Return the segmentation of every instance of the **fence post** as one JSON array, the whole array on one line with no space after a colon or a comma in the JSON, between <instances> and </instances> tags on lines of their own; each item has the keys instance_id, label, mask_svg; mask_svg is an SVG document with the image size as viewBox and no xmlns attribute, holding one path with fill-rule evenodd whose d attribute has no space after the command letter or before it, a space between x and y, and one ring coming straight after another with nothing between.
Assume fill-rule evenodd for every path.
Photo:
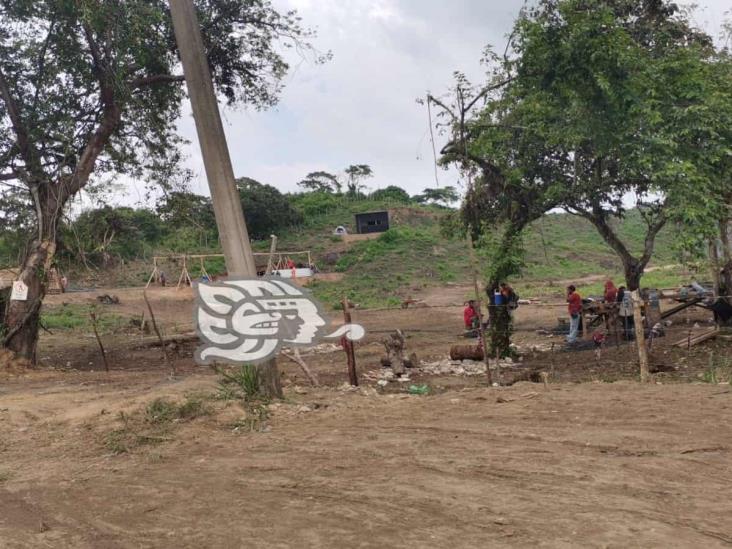
<instances>
[{"instance_id":1,"label":"fence post","mask_svg":"<svg viewBox=\"0 0 732 549\"><path fill-rule=\"evenodd\" d=\"M633 313L635 334L639 357L640 369L640 382L648 382L649 373L648 358L645 344L644 329L641 313L641 306L642 302L638 290L634 290L631 294L633 305Z\"/></svg>"},{"instance_id":2,"label":"fence post","mask_svg":"<svg viewBox=\"0 0 732 549\"><path fill-rule=\"evenodd\" d=\"M359 386L356 369L356 364L354 348L354 343L344 335L341 340L343 346L347 356L348 371L349 377L349 381L352 386ZM352 320L349 310L349 304L347 296L344 296L342 302L344 317L344 321L346 325L351 324Z\"/></svg>"},{"instance_id":3,"label":"fence post","mask_svg":"<svg viewBox=\"0 0 732 549\"><path fill-rule=\"evenodd\" d=\"M469 227L467 234L467 242L470 256L476 302L478 308L479 324L478 331L480 344L482 347L485 365L486 365L486 380L489 385L493 383L490 365L491 361L488 354L488 348L483 327L483 318L481 302L481 298L478 280L479 274L479 269L472 238L471 232Z\"/></svg>"}]
</instances>

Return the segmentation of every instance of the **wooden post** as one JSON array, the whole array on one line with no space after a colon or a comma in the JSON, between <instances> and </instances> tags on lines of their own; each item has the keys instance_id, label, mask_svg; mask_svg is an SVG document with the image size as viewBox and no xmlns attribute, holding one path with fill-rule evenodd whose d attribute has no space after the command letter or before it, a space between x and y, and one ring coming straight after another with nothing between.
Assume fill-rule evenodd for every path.
<instances>
[{"instance_id":1,"label":"wooden post","mask_svg":"<svg viewBox=\"0 0 732 549\"><path fill-rule=\"evenodd\" d=\"M648 358L645 344L644 329L641 311L641 306L642 302L638 290L634 290L631 294L633 305L633 313L635 334L639 357L640 369L640 382L647 382L649 375Z\"/></svg>"},{"instance_id":2,"label":"wooden post","mask_svg":"<svg viewBox=\"0 0 732 549\"><path fill-rule=\"evenodd\" d=\"M473 245L472 236L469 228L467 235L467 241L471 262L474 288L478 310L479 322L478 332L480 343L483 348L483 354L486 367L486 380L489 385L493 383L490 365L491 361L488 352L488 347L483 328L483 319L480 292L478 280L478 264Z\"/></svg>"},{"instance_id":3,"label":"wooden post","mask_svg":"<svg viewBox=\"0 0 732 549\"><path fill-rule=\"evenodd\" d=\"M581 314L582 332L583 340L587 341L591 339L592 335L591 334L589 323L589 315L586 314L583 307Z\"/></svg>"},{"instance_id":4,"label":"wooden post","mask_svg":"<svg viewBox=\"0 0 732 549\"><path fill-rule=\"evenodd\" d=\"M208 63L205 52L200 26L192 0L170 0L170 8L176 40L184 73L211 195L220 240L224 254L228 275L256 277L256 266L238 192ZM282 398L282 393L276 361L272 359L257 366L260 373L260 389L268 396Z\"/></svg>"},{"instance_id":5,"label":"wooden post","mask_svg":"<svg viewBox=\"0 0 732 549\"><path fill-rule=\"evenodd\" d=\"M344 335L341 340L347 356L348 371L349 377L349 381L352 386L359 386L357 376L355 355L353 342ZM344 295L342 302L345 324L351 324L352 321L349 309L348 298Z\"/></svg>"},{"instance_id":6,"label":"wooden post","mask_svg":"<svg viewBox=\"0 0 732 549\"><path fill-rule=\"evenodd\" d=\"M171 378L175 377L176 372L174 366L170 360L168 356L164 341L160 332L157 325L153 310L145 292L143 290L143 296L149 312L154 331L158 338L161 348L163 355L164 361L166 366L170 368L170 376Z\"/></svg>"},{"instance_id":7,"label":"wooden post","mask_svg":"<svg viewBox=\"0 0 732 549\"><path fill-rule=\"evenodd\" d=\"M153 257L154 268L149 278L145 287L146 288L148 288L151 283L155 278L158 273L157 258L158 257Z\"/></svg>"},{"instance_id":8,"label":"wooden post","mask_svg":"<svg viewBox=\"0 0 732 549\"><path fill-rule=\"evenodd\" d=\"M103 360L106 372L109 373L110 370L105 350L97 330L97 318L95 312L91 311L90 314L94 334L98 343Z\"/></svg>"},{"instance_id":9,"label":"wooden post","mask_svg":"<svg viewBox=\"0 0 732 549\"><path fill-rule=\"evenodd\" d=\"M278 237L274 233L271 237L271 243L266 271L265 276L271 276L272 272L273 258L277 245Z\"/></svg>"},{"instance_id":10,"label":"wooden post","mask_svg":"<svg viewBox=\"0 0 732 549\"><path fill-rule=\"evenodd\" d=\"M294 347L292 356L284 351L280 354L284 356L301 367L307 377L313 386L317 387L319 386L319 382L316 375L312 372L308 366L301 357L299 351L297 347Z\"/></svg>"}]
</instances>

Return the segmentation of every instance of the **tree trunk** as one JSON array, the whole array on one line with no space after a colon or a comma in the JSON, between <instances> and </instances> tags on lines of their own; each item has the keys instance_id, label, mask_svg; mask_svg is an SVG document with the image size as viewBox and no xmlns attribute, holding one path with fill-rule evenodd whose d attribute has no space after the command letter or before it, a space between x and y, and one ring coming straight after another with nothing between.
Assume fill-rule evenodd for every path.
<instances>
[{"instance_id":1,"label":"tree trunk","mask_svg":"<svg viewBox=\"0 0 732 549\"><path fill-rule=\"evenodd\" d=\"M627 290L631 291L640 290L640 283L644 269L644 265L638 260L629 256L620 258L623 260L624 276Z\"/></svg>"},{"instance_id":2,"label":"tree trunk","mask_svg":"<svg viewBox=\"0 0 732 549\"><path fill-rule=\"evenodd\" d=\"M261 395L262 395L268 398L283 398L283 394L279 371L277 364L276 359L272 359L258 365L257 368L259 376L259 386Z\"/></svg>"},{"instance_id":3,"label":"tree trunk","mask_svg":"<svg viewBox=\"0 0 732 549\"><path fill-rule=\"evenodd\" d=\"M490 348L489 351L491 357L505 358L510 356L510 347L512 328L510 313L506 305L496 305L494 295L499 286L497 282L491 284L485 289L488 296L488 307Z\"/></svg>"},{"instance_id":4,"label":"tree trunk","mask_svg":"<svg viewBox=\"0 0 732 549\"><path fill-rule=\"evenodd\" d=\"M726 296L725 298L728 303L732 304L732 271L732 234L732 220L728 219L724 219L720 221L720 234L723 264L721 272L721 279L723 287L720 294Z\"/></svg>"},{"instance_id":5,"label":"tree trunk","mask_svg":"<svg viewBox=\"0 0 732 549\"><path fill-rule=\"evenodd\" d=\"M14 352L20 357L28 359L35 363L35 352L38 339L40 308L47 289L47 273L54 255L56 246L55 239L48 239L41 241L35 240L22 266L19 279L28 286L27 301L9 301L6 309L5 322L7 331L3 339L3 346Z\"/></svg>"}]
</instances>

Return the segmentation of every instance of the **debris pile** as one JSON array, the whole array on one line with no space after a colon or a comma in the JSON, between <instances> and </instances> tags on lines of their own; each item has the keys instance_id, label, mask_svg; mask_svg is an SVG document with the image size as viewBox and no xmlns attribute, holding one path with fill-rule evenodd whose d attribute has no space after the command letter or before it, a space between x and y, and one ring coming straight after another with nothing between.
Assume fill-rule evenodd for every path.
<instances>
[{"instance_id":1,"label":"debris pile","mask_svg":"<svg viewBox=\"0 0 732 549\"><path fill-rule=\"evenodd\" d=\"M423 362L420 368L421 372L434 375L447 375L470 376L485 375L486 371L486 366L483 361L465 360L464 361L445 359L432 362Z\"/></svg>"}]
</instances>

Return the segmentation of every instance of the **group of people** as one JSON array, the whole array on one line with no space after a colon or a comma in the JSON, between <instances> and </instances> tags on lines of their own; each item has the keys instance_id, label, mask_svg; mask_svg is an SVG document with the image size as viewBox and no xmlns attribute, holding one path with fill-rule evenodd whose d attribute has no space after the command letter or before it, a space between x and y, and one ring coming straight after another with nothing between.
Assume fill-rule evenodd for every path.
<instances>
[{"instance_id":1,"label":"group of people","mask_svg":"<svg viewBox=\"0 0 732 549\"><path fill-rule=\"evenodd\" d=\"M605 303L618 303L618 315L621 319L626 337L631 338L634 327L633 314L633 307L630 294L624 286L616 287L611 279L607 279L605 283L603 297ZM567 342L571 344L576 342L579 332L583 302L581 297L574 285L567 286L567 295L568 311L570 318L570 322L569 333L567 337Z\"/></svg>"},{"instance_id":2,"label":"group of people","mask_svg":"<svg viewBox=\"0 0 732 549\"><path fill-rule=\"evenodd\" d=\"M511 316L518 306L518 296L512 287L508 284L504 282L499 284L498 288L492 291L488 290L488 294L491 299L491 304L493 305L506 307ZM481 317L479 309L479 303L475 300L469 300L466 304L463 312L464 318L464 325L466 330L477 330L480 325L480 321Z\"/></svg>"}]
</instances>

